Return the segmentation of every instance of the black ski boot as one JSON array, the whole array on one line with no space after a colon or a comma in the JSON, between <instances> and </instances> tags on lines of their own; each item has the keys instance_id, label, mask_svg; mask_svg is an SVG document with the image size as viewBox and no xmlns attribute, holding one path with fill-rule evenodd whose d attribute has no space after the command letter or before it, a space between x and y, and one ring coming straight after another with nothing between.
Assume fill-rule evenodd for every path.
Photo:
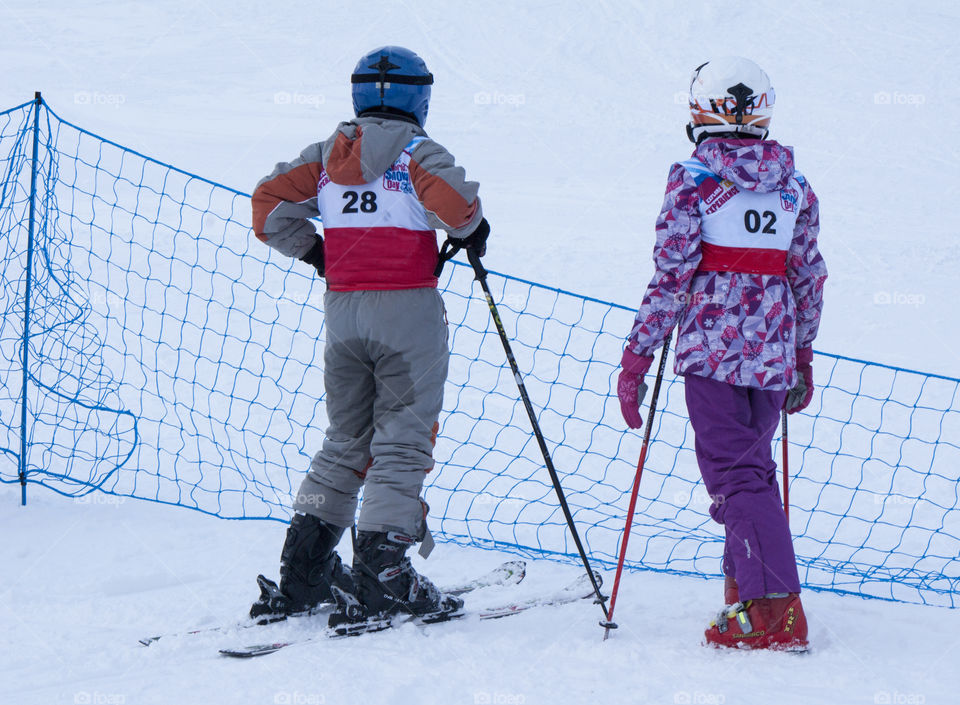
<instances>
[{"instance_id":1,"label":"black ski boot","mask_svg":"<svg viewBox=\"0 0 960 705\"><path fill-rule=\"evenodd\" d=\"M280 586L261 575L256 578L262 594L250 609L250 617L262 624L282 620L289 616L309 612L321 604L334 602L331 585L352 592L354 587L349 570L342 565L340 557L334 550L344 532L344 528L334 526L312 515L296 513L287 531L281 556L280 577Z\"/></svg>"},{"instance_id":2,"label":"black ski boot","mask_svg":"<svg viewBox=\"0 0 960 705\"><path fill-rule=\"evenodd\" d=\"M418 574L405 554L408 548L417 542L415 538L398 532L359 531L354 549L353 576L356 589L352 594L339 588L333 591L337 600L337 610L329 616L328 624L332 628L368 621L389 619L393 614L410 615L432 621L440 621L447 619L463 607L462 598L442 593L427 577Z\"/></svg>"}]
</instances>

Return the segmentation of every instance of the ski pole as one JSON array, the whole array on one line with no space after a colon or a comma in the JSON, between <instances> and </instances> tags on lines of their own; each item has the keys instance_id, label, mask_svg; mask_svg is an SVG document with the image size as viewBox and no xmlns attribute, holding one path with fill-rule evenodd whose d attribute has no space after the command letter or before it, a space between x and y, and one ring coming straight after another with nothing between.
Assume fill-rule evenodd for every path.
<instances>
[{"instance_id":1,"label":"ski pole","mask_svg":"<svg viewBox=\"0 0 960 705\"><path fill-rule=\"evenodd\" d=\"M636 505L642 473L645 462L660 390L670 346L672 336L668 335L663 346L656 379L651 398L645 430L627 514L625 527L621 543L616 572L610 599L610 603L606 621L599 623L605 629L603 639L607 640L610 630L619 627L612 620L617 597Z\"/></svg>"},{"instance_id":2,"label":"ski pole","mask_svg":"<svg viewBox=\"0 0 960 705\"><path fill-rule=\"evenodd\" d=\"M483 266L478 255L472 247L466 248L468 259L474 271L476 280L480 283L492 318L494 322L533 430L571 534L605 617L607 617L606 598L602 595L598 581L599 574L595 574L591 567L576 527L558 476L527 392L505 330L486 280L487 272Z\"/></svg>"},{"instance_id":3,"label":"ski pole","mask_svg":"<svg viewBox=\"0 0 960 705\"><path fill-rule=\"evenodd\" d=\"M782 455L783 477L783 497L784 509L788 524L789 526L789 479L788 456L788 416L786 410L782 410Z\"/></svg>"}]
</instances>

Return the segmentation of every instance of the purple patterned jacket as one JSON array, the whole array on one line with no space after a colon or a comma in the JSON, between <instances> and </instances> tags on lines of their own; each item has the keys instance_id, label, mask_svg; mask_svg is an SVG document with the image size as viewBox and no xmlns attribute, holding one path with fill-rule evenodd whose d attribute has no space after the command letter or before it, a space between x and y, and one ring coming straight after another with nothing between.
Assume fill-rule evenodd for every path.
<instances>
[{"instance_id":1,"label":"purple patterned jacket","mask_svg":"<svg viewBox=\"0 0 960 705\"><path fill-rule=\"evenodd\" d=\"M708 139L696 147L693 160L671 166L664 204L656 224L655 273L642 302L628 340L629 349L640 356L652 356L679 322L680 332L676 353L675 373L703 376L738 386L775 390L791 389L796 383L796 350L811 346L818 329L827 270L816 244L819 230L819 202L808 182L795 170L792 149L771 141ZM727 188L763 194L778 191L794 195L788 184L800 185L792 240L786 253L786 276L699 270L702 256L701 222L708 206L705 200L721 179ZM709 178L709 188L700 186Z\"/></svg>"}]
</instances>

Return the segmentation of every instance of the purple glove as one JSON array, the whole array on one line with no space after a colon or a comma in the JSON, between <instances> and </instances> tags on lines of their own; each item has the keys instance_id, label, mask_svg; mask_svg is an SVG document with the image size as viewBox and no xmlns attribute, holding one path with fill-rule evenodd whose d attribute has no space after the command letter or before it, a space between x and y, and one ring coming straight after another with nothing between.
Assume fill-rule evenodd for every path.
<instances>
[{"instance_id":1,"label":"purple glove","mask_svg":"<svg viewBox=\"0 0 960 705\"><path fill-rule=\"evenodd\" d=\"M627 348L624 352L620 363L622 369L618 376L617 393L620 402L622 415L628 426L633 429L638 429L644 424L639 412L639 408L647 390L647 386L643 380L653 361L653 357L646 357L638 355Z\"/></svg>"},{"instance_id":2,"label":"purple glove","mask_svg":"<svg viewBox=\"0 0 960 705\"><path fill-rule=\"evenodd\" d=\"M813 355L812 347L798 350L796 354L798 378L797 384L787 394L783 407L789 415L798 412L806 408L811 402L814 389L811 366Z\"/></svg>"}]
</instances>

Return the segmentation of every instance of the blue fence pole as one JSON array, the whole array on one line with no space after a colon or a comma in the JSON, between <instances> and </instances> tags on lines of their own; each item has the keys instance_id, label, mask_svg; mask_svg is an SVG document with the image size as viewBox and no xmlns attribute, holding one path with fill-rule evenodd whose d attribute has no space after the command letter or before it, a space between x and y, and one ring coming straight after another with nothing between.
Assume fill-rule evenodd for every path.
<instances>
[{"instance_id":1,"label":"blue fence pole","mask_svg":"<svg viewBox=\"0 0 960 705\"><path fill-rule=\"evenodd\" d=\"M26 501L28 433L27 397L29 374L29 333L32 275L33 248L35 225L35 212L39 141L39 113L43 103L41 94L38 90L35 94L34 110L31 179L28 226L27 255L25 279L24 316L22 347L22 397L21 420L21 445L19 475L21 487L21 504L25 507Z\"/></svg>"}]
</instances>

